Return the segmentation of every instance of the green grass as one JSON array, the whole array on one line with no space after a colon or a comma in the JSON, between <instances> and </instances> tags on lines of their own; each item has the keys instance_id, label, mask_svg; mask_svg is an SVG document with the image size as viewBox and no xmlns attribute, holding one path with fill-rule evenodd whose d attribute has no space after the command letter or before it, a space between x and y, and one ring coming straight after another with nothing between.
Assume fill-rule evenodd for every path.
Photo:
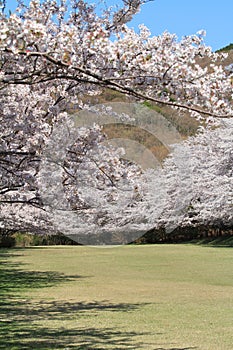
<instances>
[{"instance_id":1,"label":"green grass","mask_svg":"<svg viewBox=\"0 0 233 350\"><path fill-rule=\"evenodd\" d=\"M150 245L107 248L96 248L73 246L44 247L6 250L0 250L1 269L0 274L1 287L0 292L0 349L104 349L187 350L191 349L210 350L232 350L233 338L233 252L231 248L220 248L189 245Z\"/></svg>"}]
</instances>

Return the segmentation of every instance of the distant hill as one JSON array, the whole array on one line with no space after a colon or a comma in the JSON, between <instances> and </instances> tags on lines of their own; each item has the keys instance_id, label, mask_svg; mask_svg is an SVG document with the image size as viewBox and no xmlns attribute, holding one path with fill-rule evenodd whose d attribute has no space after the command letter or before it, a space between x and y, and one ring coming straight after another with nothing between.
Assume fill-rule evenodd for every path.
<instances>
[{"instance_id":1,"label":"distant hill","mask_svg":"<svg viewBox=\"0 0 233 350\"><path fill-rule=\"evenodd\" d=\"M175 143L179 141L168 139L169 134L168 130L175 130L179 133L180 141L196 134L200 124L195 118L191 117L189 112L187 111L180 113L168 106L166 106L146 101L140 105L148 108L149 111L154 112L155 121L154 122L154 126L166 131L164 141L164 135L160 132L157 140L140 128L140 125L131 126L116 124L114 122L104 126L103 130L109 139L130 139L142 144L153 153L160 162L169 154L168 150L164 148L163 143L166 143L166 137L169 144ZM86 96L87 101L95 105L102 104L106 104L117 108L116 112L123 112L134 117L132 114L132 104L136 101L130 97L119 92L118 92L107 89L97 96ZM233 44L229 44L228 46L218 50L218 52L227 52L229 56L222 60L219 59L215 64L220 65L227 66L233 63ZM210 62L211 63L210 59L205 57L206 58L197 58L197 62L203 67L208 67L211 72ZM68 112L71 114L75 114L79 113L75 106L72 106ZM158 120L163 116L163 123L158 125ZM98 124L102 125L101 120ZM122 147L126 147L125 146L122 142ZM97 120L92 122L98 122ZM132 160L132 154L130 158Z\"/></svg>"},{"instance_id":2,"label":"distant hill","mask_svg":"<svg viewBox=\"0 0 233 350\"><path fill-rule=\"evenodd\" d=\"M190 116L188 112L182 112L182 116L175 110L168 106L156 104L152 102L145 101L143 104L145 106L152 110L153 110L160 114L168 120L177 130L184 139L196 133L199 126L199 124L195 119ZM115 102L131 102L131 99L129 97L117 92L117 93L107 89L102 94L98 99L98 103Z\"/></svg>"},{"instance_id":3,"label":"distant hill","mask_svg":"<svg viewBox=\"0 0 233 350\"><path fill-rule=\"evenodd\" d=\"M216 52L228 52L232 50L233 50L233 43L230 43L230 44L222 48L217 50Z\"/></svg>"},{"instance_id":4,"label":"distant hill","mask_svg":"<svg viewBox=\"0 0 233 350\"><path fill-rule=\"evenodd\" d=\"M106 120L105 116L87 115L86 111L83 113L75 106L70 106L68 113L76 117L76 123L82 125L90 125L91 121L104 126L103 131L114 146L128 148L127 154L131 160L139 157L139 153L144 152L140 159L144 161L146 168L148 161L151 165L151 160L148 153L144 149L138 150L135 154L136 144L133 145L133 151L120 140L129 140L134 141L151 152L160 163L168 154L170 149L169 145L180 142L190 136L196 134L199 124L196 119L191 117L188 112L183 112L182 116L174 109L168 106L161 105L146 101L142 102L137 102L131 97L119 92L113 91L109 89L105 89L100 95L94 96L86 96L87 102L96 105L104 104L112 107L114 112L120 113L124 113L136 119L132 124L127 125L118 121L113 120L106 124ZM119 144L117 140L119 138Z\"/></svg>"}]
</instances>

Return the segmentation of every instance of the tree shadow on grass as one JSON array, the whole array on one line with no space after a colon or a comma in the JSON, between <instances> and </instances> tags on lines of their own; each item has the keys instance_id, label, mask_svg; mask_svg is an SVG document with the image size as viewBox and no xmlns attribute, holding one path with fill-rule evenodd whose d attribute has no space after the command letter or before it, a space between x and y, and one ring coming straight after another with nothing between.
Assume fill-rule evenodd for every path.
<instances>
[{"instance_id":1,"label":"tree shadow on grass","mask_svg":"<svg viewBox=\"0 0 233 350\"><path fill-rule=\"evenodd\" d=\"M45 288L51 287L77 279L90 278L86 276L69 276L54 272L29 271L22 269L20 264L15 264L11 262L12 254L8 253L7 250L2 250L0 254L0 349L2 350L57 349L84 349L88 350L113 349L138 349L145 348L145 345L137 341L137 337L146 333L119 331L113 328L94 328L82 327L81 320L81 316L98 316L100 312L131 312L143 306L143 304L128 304L124 303L116 304L109 303L108 301L95 301L88 303L84 302L50 301L39 301L35 302L25 297L25 293L32 289ZM56 327L56 321L61 325L63 320L67 322L72 321L72 325L69 329ZM40 322L48 323L51 325L54 321L54 326L43 327Z\"/></svg>"},{"instance_id":2,"label":"tree shadow on grass","mask_svg":"<svg viewBox=\"0 0 233 350\"><path fill-rule=\"evenodd\" d=\"M56 272L47 271L43 272L39 271L29 271L19 268L24 264L20 263L14 263L8 259L16 256L20 256L20 254L9 254L7 250L2 250L0 256L0 296L3 297L6 295L9 297L13 296L14 298L18 293L20 294L24 290L30 289L39 288L51 287L57 284L62 283L68 282L77 279L82 278L86 278L85 276L73 275L66 275Z\"/></svg>"},{"instance_id":3,"label":"tree shadow on grass","mask_svg":"<svg viewBox=\"0 0 233 350\"><path fill-rule=\"evenodd\" d=\"M97 328L85 328L77 327L70 329L37 327L26 323L27 322L20 322L17 324L6 324L6 331L9 332L9 336L0 342L0 349L7 349L11 350L20 349L26 350L39 349L49 349L84 349L88 350L113 349L117 349L121 350L126 349L142 349L144 344L138 342L134 342L134 338L139 335L134 332L115 331L114 329L110 328L99 329ZM4 325L2 331L4 331Z\"/></svg>"},{"instance_id":4,"label":"tree shadow on grass","mask_svg":"<svg viewBox=\"0 0 233 350\"><path fill-rule=\"evenodd\" d=\"M145 344L136 341L136 337L147 334L142 333L118 331L112 328L94 328L82 327L82 316L98 317L99 313L103 311L112 312L132 312L142 306L135 304L117 304L107 303L107 301L86 303L81 301L76 303L59 301L45 302L30 302L30 300L23 300L15 299L14 303L7 301L1 301L0 306L0 312L6 317L2 319L0 331L0 349L23 349L27 350L36 349L91 349L95 350L106 349L143 349ZM53 327L44 328L35 322L46 321L52 322L72 321L73 326L70 329Z\"/></svg>"},{"instance_id":5,"label":"tree shadow on grass","mask_svg":"<svg viewBox=\"0 0 233 350\"><path fill-rule=\"evenodd\" d=\"M153 350L190 350L199 349L196 347L184 347L180 348L179 346L179 348L175 347L176 348L172 347L174 348L157 348Z\"/></svg>"},{"instance_id":6,"label":"tree shadow on grass","mask_svg":"<svg viewBox=\"0 0 233 350\"><path fill-rule=\"evenodd\" d=\"M233 248L233 236L232 234L225 235L218 237L211 237L198 240L194 240L190 243L192 243L203 246L204 247L223 248Z\"/></svg>"},{"instance_id":7,"label":"tree shadow on grass","mask_svg":"<svg viewBox=\"0 0 233 350\"><path fill-rule=\"evenodd\" d=\"M177 348L172 347L174 348L157 348L153 350L190 350L199 349L196 347L187 347L183 348L185 347L179 348L175 347Z\"/></svg>"}]
</instances>

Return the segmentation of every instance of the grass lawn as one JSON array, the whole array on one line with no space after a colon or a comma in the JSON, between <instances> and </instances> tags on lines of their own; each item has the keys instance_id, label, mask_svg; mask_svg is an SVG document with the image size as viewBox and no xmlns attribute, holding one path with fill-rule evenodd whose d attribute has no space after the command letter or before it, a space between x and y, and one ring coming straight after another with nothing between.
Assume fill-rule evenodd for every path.
<instances>
[{"instance_id":1,"label":"grass lawn","mask_svg":"<svg viewBox=\"0 0 233 350\"><path fill-rule=\"evenodd\" d=\"M78 349L103 349L188 350L194 349L207 350L233 350L233 248L219 248L188 245L146 245L144 246L129 246L110 248L97 248L74 246L41 247L4 250L0 250L0 349L8 350L15 349L60 349L69 350Z\"/></svg>"}]
</instances>

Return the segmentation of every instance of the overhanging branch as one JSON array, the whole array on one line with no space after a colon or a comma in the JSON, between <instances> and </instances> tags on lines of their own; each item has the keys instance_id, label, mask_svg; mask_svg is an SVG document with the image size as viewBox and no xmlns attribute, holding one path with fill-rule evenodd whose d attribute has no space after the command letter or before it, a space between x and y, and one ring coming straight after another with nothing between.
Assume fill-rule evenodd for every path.
<instances>
[{"instance_id":1,"label":"overhanging branch","mask_svg":"<svg viewBox=\"0 0 233 350\"><path fill-rule=\"evenodd\" d=\"M107 79L109 78L104 79L101 75L92 72L88 69L81 67L74 66L61 60L58 60L52 57L49 53L43 52L31 52L19 51L19 54L30 57L42 57L51 63L57 66L64 68L71 69L89 78L86 82L91 84L95 84L106 87L115 91L118 91L135 97L136 98L151 101L156 103L165 105L198 113L205 116L211 116L217 118L228 118L233 117L233 115L224 115L218 114L193 106L189 106L185 104L177 102L169 101L165 101L161 99L150 96L141 92L139 92L131 87L123 85L113 81L113 78ZM68 74L62 74L63 79L68 79L84 81L85 79L78 77L72 76L72 77ZM14 53L8 49L7 52ZM13 79L12 83L13 85L14 81ZM42 81L46 79L45 77Z\"/></svg>"}]
</instances>

